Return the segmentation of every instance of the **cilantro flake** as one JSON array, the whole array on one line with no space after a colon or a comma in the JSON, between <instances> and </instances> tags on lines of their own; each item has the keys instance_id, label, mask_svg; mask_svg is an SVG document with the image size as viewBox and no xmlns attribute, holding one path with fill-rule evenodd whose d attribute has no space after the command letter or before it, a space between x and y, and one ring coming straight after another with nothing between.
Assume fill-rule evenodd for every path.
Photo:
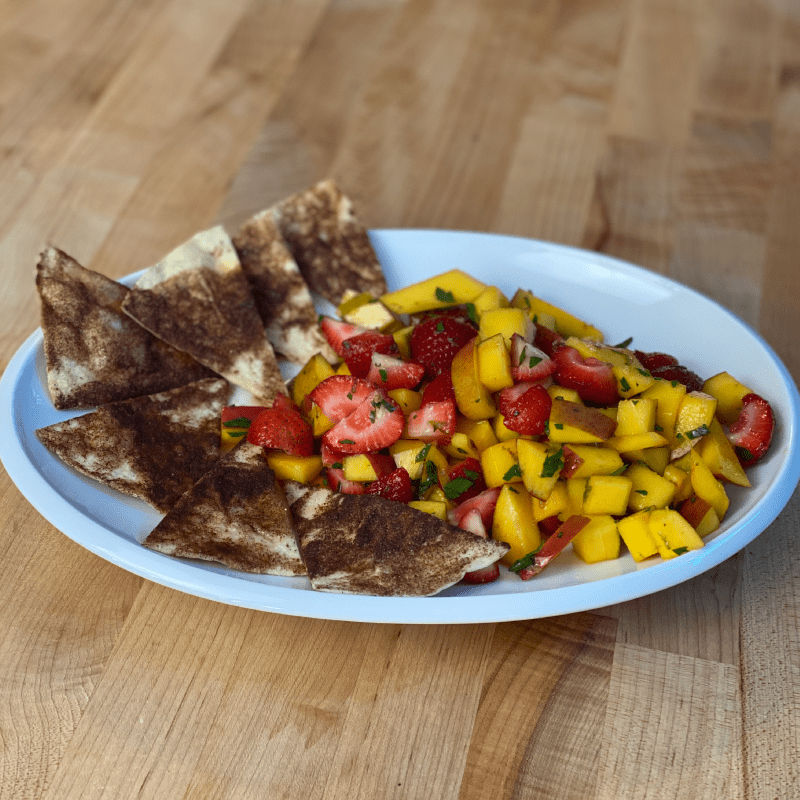
<instances>
[{"instance_id":1,"label":"cilantro flake","mask_svg":"<svg viewBox=\"0 0 800 800\"><path fill-rule=\"evenodd\" d=\"M251 420L245 417L239 417L232 420L222 423L224 427L229 428L249 428L251 424Z\"/></svg>"},{"instance_id":2,"label":"cilantro flake","mask_svg":"<svg viewBox=\"0 0 800 800\"><path fill-rule=\"evenodd\" d=\"M452 292L444 290L440 287L436 287L435 292L436 299L440 302L450 304L455 304L455 298Z\"/></svg>"},{"instance_id":3,"label":"cilantro flake","mask_svg":"<svg viewBox=\"0 0 800 800\"><path fill-rule=\"evenodd\" d=\"M457 477L446 483L444 487L444 494L448 499L455 500L474 486L474 481L470 480L465 477Z\"/></svg>"},{"instance_id":4,"label":"cilantro flake","mask_svg":"<svg viewBox=\"0 0 800 800\"><path fill-rule=\"evenodd\" d=\"M511 466L503 476L503 481L510 481L514 478L518 477L522 477L520 466L517 462Z\"/></svg>"},{"instance_id":5,"label":"cilantro flake","mask_svg":"<svg viewBox=\"0 0 800 800\"><path fill-rule=\"evenodd\" d=\"M563 458L564 452L563 447L547 456L544 460L541 475L544 478L549 478L555 476L564 466L564 460Z\"/></svg>"}]
</instances>

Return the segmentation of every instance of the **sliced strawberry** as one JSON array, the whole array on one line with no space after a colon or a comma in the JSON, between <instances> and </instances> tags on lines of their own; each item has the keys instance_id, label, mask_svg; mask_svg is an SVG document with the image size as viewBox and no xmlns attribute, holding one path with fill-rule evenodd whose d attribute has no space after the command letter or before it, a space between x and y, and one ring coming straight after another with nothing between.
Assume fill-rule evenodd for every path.
<instances>
[{"instance_id":1,"label":"sliced strawberry","mask_svg":"<svg viewBox=\"0 0 800 800\"><path fill-rule=\"evenodd\" d=\"M684 384L689 392L696 391L702 391L704 381L695 373L684 366L679 365L658 367L650 371L652 376L663 380L674 381Z\"/></svg>"},{"instance_id":2,"label":"sliced strawberry","mask_svg":"<svg viewBox=\"0 0 800 800\"><path fill-rule=\"evenodd\" d=\"M743 406L737 419L729 428L728 437L733 445L740 461L743 466L748 466L759 460L766 452L770 445L774 430L774 416L769 402L755 393L749 393L742 398Z\"/></svg>"},{"instance_id":3,"label":"sliced strawberry","mask_svg":"<svg viewBox=\"0 0 800 800\"><path fill-rule=\"evenodd\" d=\"M453 524L459 527L464 516L471 511L477 509L480 513L483 524L487 531L491 527L497 502L501 491L500 487L494 487L485 490L476 496L462 502L453 509L448 512L448 521Z\"/></svg>"},{"instance_id":4,"label":"sliced strawberry","mask_svg":"<svg viewBox=\"0 0 800 800\"><path fill-rule=\"evenodd\" d=\"M367 328L352 324L327 316L322 316L319 322L320 328L331 347L340 357L343 357L343 343L348 339L359 334L367 332Z\"/></svg>"},{"instance_id":5,"label":"sliced strawberry","mask_svg":"<svg viewBox=\"0 0 800 800\"><path fill-rule=\"evenodd\" d=\"M404 414L398 405L393 402L379 389L373 389L370 395L363 400L350 414L336 423L334 427L325 433L322 438L323 443L332 448L348 454L366 453L387 447L398 439L402 433L405 422Z\"/></svg>"},{"instance_id":6,"label":"sliced strawberry","mask_svg":"<svg viewBox=\"0 0 800 800\"><path fill-rule=\"evenodd\" d=\"M387 391L395 389L413 389L420 383L425 373L425 369L422 365L380 353L374 352L371 357L371 366L365 380Z\"/></svg>"},{"instance_id":7,"label":"sliced strawberry","mask_svg":"<svg viewBox=\"0 0 800 800\"><path fill-rule=\"evenodd\" d=\"M366 494L375 494L388 499L404 503L410 502L413 498L413 489L408 471L404 467L399 467L368 485L366 489Z\"/></svg>"},{"instance_id":8,"label":"sliced strawberry","mask_svg":"<svg viewBox=\"0 0 800 800\"><path fill-rule=\"evenodd\" d=\"M407 421L409 438L427 441L449 441L456 429L456 404L449 400L443 400L426 404L410 414Z\"/></svg>"},{"instance_id":9,"label":"sliced strawberry","mask_svg":"<svg viewBox=\"0 0 800 800\"><path fill-rule=\"evenodd\" d=\"M308 394L308 400L317 405L325 416L334 423L339 421L356 409L363 400L372 395L375 389L369 382L361 378L343 375L334 375L324 380Z\"/></svg>"},{"instance_id":10,"label":"sliced strawberry","mask_svg":"<svg viewBox=\"0 0 800 800\"><path fill-rule=\"evenodd\" d=\"M616 380L610 363L590 357L584 359L578 350L569 346L564 345L557 348L553 356L556 366L556 380L562 387L575 389L583 401L602 405L614 405L619 399Z\"/></svg>"},{"instance_id":11,"label":"sliced strawberry","mask_svg":"<svg viewBox=\"0 0 800 800\"><path fill-rule=\"evenodd\" d=\"M326 477L328 484L332 491L336 491L345 494L364 494L366 490L365 484L349 480L345 478L343 469L330 467L326 471Z\"/></svg>"},{"instance_id":12,"label":"sliced strawberry","mask_svg":"<svg viewBox=\"0 0 800 800\"><path fill-rule=\"evenodd\" d=\"M453 464L448 471L447 479L442 487L447 498L459 504L481 493L487 489L480 462L476 459L470 457Z\"/></svg>"},{"instance_id":13,"label":"sliced strawberry","mask_svg":"<svg viewBox=\"0 0 800 800\"><path fill-rule=\"evenodd\" d=\"M399 352L396 342L392 336L378 331L365 331L347 339L342 344L342 356L352 375L361 378L366 378L372 365L372 357L373 353L388 354L395 354Z\"/></svg>"},{"instance_id":14,"label":"sliced strawberry","mask_svg":"<svg viewBox=\"0 0 800 800\"><path fill-rule=\"evenodd\" d=\"M263 406L230 406L222 409L221 416L221 421L223 426L233 428L246 427L267 407Z\"/></svg>"},{"instance_id":15,"label":"sliced strawberry","mask_svg":"<svg viewBox=\"0 0 800 800\"><path fill-rule=\"evenodd\" d=\"M554 534L561 524L561 522L557 514L538 521L538 526L540 531L544 536L549 537Z\"/></svg>"},{"instance_id":16,"label":"sliced strawberry","mask_svg":"<svg viewBox=\"0 0 800 800\"><path fill-rule=\"evenodd\" d=\"M536 326L536 331L533 343L535 347L541 350L547 355L552 358L556 349L564 343L564 337L558 333L540 324Z\"/></svg>"},{"instance_id":17,"label":"sliced strawberry","mask_svg":"<svg viewBox=\"0 0 800 800\"><path fill-rule=\"evenodd\" d=\"M671 355L659 352L644 352L639 350L635 350L634 355L645 370L651 371L661 367L677 366L679 363L678 359Z\"/></svg>"},{"instance_id":18,"label":"sliced strawberry","mask_svg":"<svg viewBox=\"0 0 800 800\"><path fill-rule=\"evenodd\" d=\"M454 403L456 402L455 394L452 381L451 371L448 370L440 374L431 380L425 387L422 394L422 405L443 400L448 400Z\"/></svg>"},{"instance_id":19,"label":"sliced strawberry","mask_svg":"<svg viewBox=\"0 0 800 800\"><path fill-rule=\"evenodd\" d=\"M342 468L343 459L347 454L329 446L324 440L321 440L320 445L320 455L322 460L323 466L328 467Z\"/></svg>"},{"instance_id":20,"label":"sliced strawberry","mask_svg":"<svg viewBox=\"0 0 800 800\"><path fill-rule=\"evenodd\" d=\"M279 401L273 407L264 409L252 423L247 434L247 442L269 448L280 449L291 455L310 456L313 452L313 436L311 427L303 418L295 406L287 406Z\"/></svg>"},{"instance_id":21,"label":"sliced strawberry","mask_svg":"<svg viewBox=\"0 0 800 800\"><path fill-rule=\"evenodd\" d=\"M414 361L423 365L428 375L434 377L450 369L454 356L468 342L475 337L475 329L473 325L461 321L453 317L445 316L440 314L416 325L411 335L410 342L411 353Z\"/></svg>"},{"instance_id":22,"label":"sliced strawberry","mask_svg":"<svg viewBox=\"0 0 800 800\"><path fill-rule=\"evenodd\" d=\"M463 576L463 582L471 584L484 584L492 582L498 579L500 574L498 562L494 563L482 568L468 572ZM483 523L480 512L477 508L469 511L463 516L460 522L459 527L485 539L489 537L486 528Z\"/></svg>"},{"instance_id":23,"label":"sliced strawberry","mask_svg":"<svg viewBox=\"0 0 800 800\"><path fill-rule=\"evenodd\" d=\"M556 369L556 364L544 351L525 341L523 337L514 332L511 342L511 372L514 380L528 382L541 380L553 374Z\"/></svg>"},{"instance_id":24,"label":"sliced strawberry","mask_svg":"<svg viewBox=\"0 0 800 800\"><path fill-rule=\"evenodd\" d=\"M379 480L397 469L394 459L389 454L370 453L366 453L365 456Z\"/></svg>"},{"instance_id":25,"label":"sliced strawberry","mask_svg":"<svg viewBox=\"0 0 800 800\"><path fill-rule=\"evenodd\" d=\"M500 571L498 561L487 566L467 573L466 572L462 580L466 583L471 584L484 584L493 582L498 579L500 575Z\"/></svg>"},{"instance_id":26,"label":"sliced strawberry","mask_svg":"<svg viewBox=\"0 0 800 800\"><path fill-rule=\"evenodd\" d=\"M513 401L505 397L501 402L498 395L498 408L503 415L504 424L508 429L521 434L537 436L545 433L545 425L549 418L552 405L552 399L546 389L538 384L532 384ZM509 389L515 389L519 386L527 386L523 383ZM508 390L502 390L501 395Z\"/></svg>"}]
</instances>

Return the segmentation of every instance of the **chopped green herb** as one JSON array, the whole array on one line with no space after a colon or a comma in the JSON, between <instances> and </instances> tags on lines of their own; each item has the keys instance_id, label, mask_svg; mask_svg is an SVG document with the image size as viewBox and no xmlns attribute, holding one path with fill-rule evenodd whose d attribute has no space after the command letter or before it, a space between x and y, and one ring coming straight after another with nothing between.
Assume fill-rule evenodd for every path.
<instances>
[{"instance_id":1,"label":"chopped green herb","mask_svg":"<svg viewBox=\"0 0 800 800\"><path fill-rule=\"evenodd\" d=\"M663 432L663 427L657 424L655 424L654 429L657 432Z\"/></svg>"},{"instance_id":2,"label":"chopped green herb","mask_svg":"<svg viewBox=\"0 0 800 800\"><path fill-rule=\"evenodd\" d=\"M564 424L562 423L555 423L555 428L559 430L563 430L564 426Z\"/></svg>"},{"instance_id":3,"label":"chopped green herb","mask_svg":"<svg viewBox=\"0 0 800 800\"><path fill-rule=\"evenodd\" d=\"M532 551L516 561L508 568L513 572L518 573L524 569L535 564L535 557L543 547L544 541L536 550Z\"/></svg>"},{"instance_id":4,"label":"chopped green herb","mask_svg":"<svg viewBox=\"0 0 800 800\"><path fill-rule=\"evenodd\" d=\"M697 428L687 432L686 435L689 439L694 439L709 433L709 428L704 424Z\"/></svg>"},{"instance_id":5,"label":"chopped green herb","mask_svg":"<svg viewBox=\"0 0 800 800\"><path fill-rule=\"evenodd\" d=\"M419 463L425 461L433 443L429 442L430 443L425 444L417 454L415 459L415 463Z\"/></svg>"},{"instance_id":6,"label":"chopped green herb","mask_svg":"<svg viewBox=\"0 0 800 800\"><path fill-rule=\"evenodd\" d=\"M641 368L637 368L638 372L645 377L652 377L651 374L648 370Z\"/></svg>"},{"instance_id":7,"label":"chopped green herb","mask_svg":"<svg viewBox=\"0 0 800 800\"><path fill-rule=\"evenodd\" d=\"M675 555L681 555L689 551L689 548L685 546L682 546L677 548L673 549L673 553L675 553Z\"/></svg>"},{"instance_id":8,"label":"chopped green herb","mask_svg":"<svg viewBox=\"0 0 800 800\"><path fill-rule=\"evenodd\" d=\"M467 313L470 321L477 325L478 322L478 317L475 305L471 302L466 304Z\"/></svg>"},{"instance_id":9,"label":"chopped green herb","mask_svg":"<svg viewBox=\"0 0 800 800\"><path fill-rule=\"evenodd\" d=\"M627 380L623 377L620 380L620 386L623 391L629 391L631 387Z\"/></svg>"},{"instance_id":10,"label":"chopped green herb","mask_svg":"<svg viewBox=\"0 0 800 800\"><path fill-rule=\"evenodd\" d=\"M465 469L463 474L467 478L473 481L475 481L479 478L479 474L474 471Z\"/></svg>"},{"instance_id":11,"label":"chopped green herb","mask_svg":"<svg viewBox=\"0 0 800 800\"><path fill-rule=\"evenodd\" d=\"M386 383L388 379L388 372L384 369L379 369L379 371L380 377L382 382Z\"/></svg>"},{"instance_id":12,"label":"chopped green herb","mask_svg":"<svg viewBox=\"0 0 800 800\"><path fill-rule=\"evenodd\" d=\"M614 345L614 347L619 348L626 348L632 343L633 339L633 337L632 336L627 338L623 341L616 345Z\"/></svg>"},{"instance_id":13,"label":"chopped green herb","mask_svg":"<svg viewBox=\"0 0 800 800\"><path fill-rule=\"evenodd\" d=\"M456 499L471 488L474 484L474 480L470 480L465 477L459 477L451 480L444 485L444 493L447 498L452 500Z\"/></svg>"},{"instance_id":14,"label":"chopped green herb","mask_svg":"<svg viewBox=\"0 0 800 800\"><path fill-rule=\"evenodd\" d=\"M621 474L627 469L627 465L624 464L611 473L609 473L613 476L617 476Z\"/></svg>"},{"instance_id":15,"label":"chopped green herb","mask_svg":"<svg viewBox=\"0 0 800 800\"><path fill-rule=\"evenodd\" d=\"M544 460L541 475L541 477L546 478L552 477L564 467L563 448L560 448L556 451L548 455Z\"/></svg>"},{"instance_id":16,"label":"chopped green herb","mask_svg":"<svg viewBox=\"0 0 800 800\"><path fill-rule=\"evenodd\" d=\"M509 481L517 477L522 477L521 470L519 464L513 464L507 471L503 476L503 481Z\"/></svg>"},{"instance_id":17,"label":"chopped green herb","mask_svg":"<svg viewBox=\"0 0 800 800\"><path fill-rule=\"evenodd\" d=\"M633 490L637 493L643 496L645 496L649 493L648 492L647 490L640 489L638 490Z\"/></svg>"},{"instance_id":18,"label":"chopped green herb","mask_svg":"<svg viewBox=\"0 0 800 800\"><path fill-rule=\"evenodd\" d=\"M336 462L331 465L331 468L336 469L343 469L343 463L341 462Z\"/></svg>"},{"instance_id":19,"label":"chopped green herb","mask_svg":"<svg viewBox=\"0 0 800 800\"><path fill-rule=\"evenodd\" d=\"M675 388L679 383L679 381L677 380L671 380L670 382L672 387Z\"/></svg>"},{"instance_id":20,"label":"chopped green herb","mask_svg":"<svg viewBox=\"0 0 800 800\"><path fill-rule=\"evenodd\" d=\"M420 498L423 498L425 493L438 481L437 467L433 461L427 461L425 467L425 476L420 483L418 492Z\"/></svg>"},{"instance_id":21,"label":"chopped green herb","mask_svg":"<svg viewBox=\"0 0 800 800\"><path fill-rule=\"evenodd\" d=\"M455 303L455 298L452 292L447 291L439 287L436 287L435 292L436 299L441 302L451 304Z\"/></svg>"},{"instance_id":22,"label":"chopped green herb","mask_svg":"<svg viewBox=\"0 0 800 800\"><path fill-rule=\"evenodd\" d=\"M355 441L351 439L341 439L337 441L340 444L354 445Z\"/></svg>"},{"instance_id":23,"label":"chopped green herb","mask_svg":"<svg viewBox=\"0 0 800 800\"><path fill-rule=\"evenodd\" d=\"M542 361L542 358L540 357L535 356L531 356L529 360L529 364L528 365L530 369L531 369L537 365Z\"/></svg>"},{"instance_id":24,"label":"chopped green herb","mask_svg":"<svg viewBox=\"0 0 800 800\"><path fill-rule=\"evenodd\" d=\"M246 435L247 431L229 431L228 433L229 437L234 438L240 438Z\"/></svg>"},{"instance_id":25,"label":"chopped green herb","mask_svg":"<svg viewBox=\"0 0 800 800\"><path fill-rule=\"evenodd\" d=\"M749 461L754 459L754 454L747 449L743 447L737 446L735 450L741 459L745 461Z\"/></svg>"},{"instance_id":26,"label":"chopped green herb","mask_svg":"<svg viewBox=\"0 0 800 800\"><path fill-rule=\"evenodd\" d=\"M441 321L437 323L436 328L436 332L443 332L444 328L444 326L442 322Z\"/></svg>"},{"instance_id":27,"label":"chopped green herb","mask_svg":"<svg viewBox=\"0 0 800 800\"><path fill-rule=\"evenodd\" d=\"M251 420L244 417L240 417L235 419L222 423L224 427L237 428L249 428L251 424Z\"/></svg>"}]
</instances>

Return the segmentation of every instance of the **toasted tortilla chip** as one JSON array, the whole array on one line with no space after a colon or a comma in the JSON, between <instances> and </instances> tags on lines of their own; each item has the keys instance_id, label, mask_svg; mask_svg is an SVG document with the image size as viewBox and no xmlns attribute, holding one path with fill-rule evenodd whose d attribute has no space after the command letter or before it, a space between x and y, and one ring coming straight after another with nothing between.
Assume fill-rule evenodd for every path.
<instances>
[{"instance_id":1,"label":"toasted tortilla chip","mask_svg":"<svg viewBox=\"0 0 800 800\"><path fill-rule=\"evenodd\" d=\"M223 457L183 496L142 543L149 548L168 555L214 561L233 569L253 573L293 576L306 574L296 542L285 495L267 462L262 448L243 441Z\"/></svg>"},{"instance_id":2,"label":"toasted tortilla chip","mask_svg":"<svg viewBox=\"0 0 800 800\"><path fill-rule=\"evenodd\" d=\"M482 538L409 506L374 495L346 495L317 487L308 492L291 492L295 499L290 506L300 552L313 588L320 591L385 596L431 596L458 582L466 573L493 564L510 549L506 543Z\"/></svg>"},{"instance_id":3,"label":"toasted tortilla chip","mask_svg":"<svg viewBox=\"0 0 800 800\"><path fill-rule=\"evenodd\" d=\"M251 288L257 308L265 326L268 338L277 352L291 361L303 365L315 354L320 353L330 361L336 361L336 356L319 328L317 312L307 284L279 232L271 210L265 210L243 223L233 241Z\"/></svg>"},{"instance_id":4,"label":"toasted tortilla chip","mask_svg":"<svg viewBox=\"0 0 800 800\"><path fill-rule=\"evenodd\" d=\"M280 393L287 393L272 346L268 340L248 284L232 242L221 225L196 235L142 275L124 301L123 310L144 327L166 342L190 355L231 382L250 391L255 397L268 404Z\"/></svg>"},{"instance_id":5,"label":"toasted tortilla chip","mask_svg":"<svg viewBox=\"0 0 800 800\"><path fill-rule=\"evenodd\" d=\"M143 500L165 514L217 460L219 453L221 411L228 401L229 386L223 378L210 378L165 392L103 405L89 413L36 430L36 435L43 445L74 469L119 491Z\"/></svg>"},{"instance_id":6,"label":"toasted tortilla chip","mask_svg":"<svg viewBox=\"0 0 800 800\"><path fill-rule=\"evenodd\" d=\"M382 269L365 227L358 221L350 201L331 180L325 180L313 187L283 200L272 209L280 231L310 288L338 306L346 291L369 292L378 297L386 292L386 284Z\"/></svg>"},{"instance_id":7,"label":"toasted tortilla chip","mask_svg":"<svg viewBox=\"0 0 800 800\"><path fill-rule=\"evenodd\" d=\"M186 354L164 343L122 312L122 304L129 291L127 287L96 272L86 269L65 252L49 246L43 252L37 265L36 285L41 299L42 325L48 389L54 405L57 409L85 408L168 390L215 374Z\"/></svg>"}]
</instances>

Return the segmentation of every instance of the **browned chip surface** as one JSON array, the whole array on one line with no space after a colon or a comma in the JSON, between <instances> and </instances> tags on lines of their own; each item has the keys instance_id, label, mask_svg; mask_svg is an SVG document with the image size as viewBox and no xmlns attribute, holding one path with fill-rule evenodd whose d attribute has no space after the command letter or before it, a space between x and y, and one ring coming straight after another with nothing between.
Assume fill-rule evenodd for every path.
<instances>
[{"instance_id":1,"label":"browned chip surface","mask_svg":"<svg viewBox=\"0 0 800 800\"><path fill-rule=\"evenodd\" d=\"M90 407L166 390L208 377L215 374L186 354L166 344L122 312L122 304L129 291L127 287L96 272L87 269L61 250L49 246L41 255L37 268L36 282L41 300L42 323L48 387L54 406L59 409Z\"/></svg>"},{"instance_id":2,"label":"browned chip surface","mask_svg":"<svg viewBox=\"0 0 800 800\"><path fill-rule=\"evenodd\" d=\"M286 498L265 458L263 448L242 442L224 456L182 497L144 541L145 546L167 555L215 561L233 569L247 572L292 576L306 574L295 539Z\"/></svg>"},{"instance_id":3,"label":"browned chip surface","mask_svg":"<svg viewBox=\"0 0 800 800\"><path fill-rule=\"evenodd\" d=\"M228 399L229 387L225 380L214 377L173 390L105 405L90 413L37 430L36 434L42 444L70 466L116 490L144 500L163 513L167 512L215 462L219 455L220 413Z\"/></svg>"},{"instance_id":4,"label":"browned chip surface","mask_svg":"<svg viewBox=\"0 0 800 800\"><path fill-rule=\"evenodd\" d=\"M427 596L435 594L460 580L465 573L491 564L507 552L508 544L482 538L408 506L373 495L345 495L317 488L301 494L290 506L301 554L314 589L323 591L386 596Z\"/></svg>"},{"instance_id":5,"label":"browned chip surface","mask_svg":"<svg viewBox=\"0 0 800 800\"><path fill-rule=\"evenodd\" d=\"M371 292L376 298L386 292L386 284L383 272L365 227L360 223L354 213L351 202L331 180L326 180L307 190L296 194L275 205L274 211L279 228L306 281L311 289L337 305L348 288L358 292Z\"/></svg>"}]
</instances>

